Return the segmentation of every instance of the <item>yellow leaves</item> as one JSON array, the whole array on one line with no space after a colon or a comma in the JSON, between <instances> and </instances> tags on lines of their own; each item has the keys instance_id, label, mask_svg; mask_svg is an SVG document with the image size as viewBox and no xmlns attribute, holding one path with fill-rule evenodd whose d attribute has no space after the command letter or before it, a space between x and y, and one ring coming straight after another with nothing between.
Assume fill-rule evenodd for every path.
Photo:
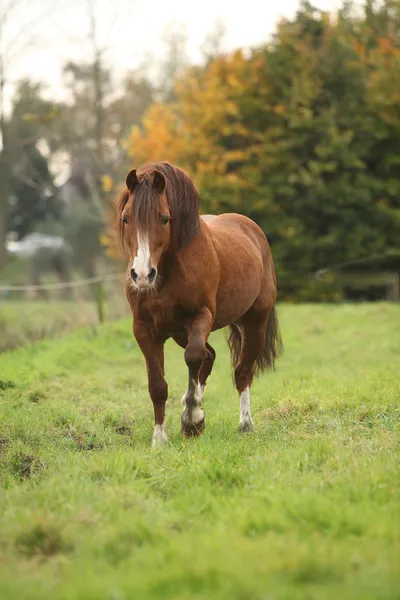
<instances>
[{"instance_id":1,"label":"yellow leaves","mask_svg":"<svg viewBox=\"0 0 400 600\"><path fill-rule=\"evenodd\" d=\"M393 54L398 52L394 46L393 41L390 37L387 37L383 38L378 38L377 41L378 46L379 50L382 54L387 55Z\"/></svg>"},{"instance_id":2,"label":"yellow leaves","mask_svg":"<svg viewBox=\"0 0 400 600\"><path fill-rule=\"evenodd\" d=\"M48 124L52 122L59 117L60 113L60 108L54 105L48 112L44 114L30 113L25 113L23 116L23 120L31 123L42 124Z\"/></svg>"},{"instance_id":3,"label":"yellow leaves","mask_svg":"<svg viewBox=\"0 0 400 600\"><path fill-rule=\"evenodd\" d=\"M123 255L118 243L115 232L112 227L110 227L101 234L99 239L100 243L106 250L107 255L115 259L121 259Z\"/></svg>"},{"instance_id":4,"label":"yellow leaves","mask_svg":"<svg viewBox=\"0 0 400 600\"><path fill-rule=\"evenodd\" d=\"M172 163L179 163L182 150L182 134L179 127L177 118L171 107L157 103L150 106L143 119L143 131L136 127L133 128L127 143L128 151L135 164L140 164L146 162L154 162L166 160Z\"/></svg>"},{"instance_id":5,"label":"yellow leaves","mask_svg":"<svg viewBox=\"0 0 400 600\"><path fill-rule=\"evenodd\" d=\"M285 113L286 111L287 110L285 105L283 104L278 104L272 107L272 112L273 112L278 115L281 115Z\"/></svg>"},{"instance_id":6,"label":"yellow leaves","mask_svg":"<svg viewBox=\"0 0 400 600\"><path fill-rule=\"evenodd\" d=\"M352 45L353 49L357 55L361 58L364 58L366 55L366 46L363 44L356 40L352 40Z\"/></svg>"},{"instance_id":7,"label":"yellow leaves","mask_svg":"<svg viewBox=\"0 0 400 600\"><path fill-rule=\"evenodd\" d=\"M234 116L238 115L239 111L238 107L236 103L231 101L226 101L225 106L226 115L227 114Z\"/></svg>"},{"instance_id":8,"label":"yellow leaves","mask_svg":"<svg viewBox=\"0 0 400 600\"><path fill-rule=\"evenodd\" d=\"M380 40L380 47L371 52L369 59L371 67L367 84L367 88L370 101L384 122L393 127L400 128L400 115L399 111L400 99L400 69L399 50L390 47L387 41Z\"/></svg>"},{"instance_id":9,"label":"yellow leaves","mask_svg":"<svg viewBox=\"0 0 400 600\"><path fill-rule=\"evenodd\" d=\"M110 193L114 188L114 182L112 178L108 175L103 175L101 179L102 187L104 192L106 193Z\"/></svg>"},{"instance_id":10,"label":"yellow leaves","mask_svg":"<svg viewBox=\"0 0 400 600\"><path fill-rule=\"evenodd\" d=\"M112 245L112 240L110 235L105 232L103 232L99 237L99 239L100 243L103 247L108 248Z\"/></svg>"}]
</instances>

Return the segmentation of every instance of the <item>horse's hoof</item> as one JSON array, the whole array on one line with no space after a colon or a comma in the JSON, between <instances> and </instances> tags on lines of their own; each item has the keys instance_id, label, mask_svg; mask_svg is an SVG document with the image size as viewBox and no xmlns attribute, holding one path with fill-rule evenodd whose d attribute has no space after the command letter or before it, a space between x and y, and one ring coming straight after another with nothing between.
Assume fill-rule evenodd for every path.
<instances>
[{"instance_id":1,"label":"horse's hoof","mask_svg":"<svg viewBox=\"0 0 400 600\"><path fill-rule=\"evenodd\" d=\"M156 424L154 431L152 439L152 446L155 447L160 447L164 446L168 444L168 437L165 428L165 426L157 425Z\"/></svg>"},{"instance_id":2,"label":"horse's hoof","mask_svg":"<svg viewBox=\"0 0 400 600\"><path fill-rule=\"evenodd\" d=\"M198 423L187 423L181 422L181 432L183 436L187 438L194 437L198 437L204 433L205 427L205 417Z\"/></svg>"},{"instance_id":3,"label":"horse's hoof","mask_svg":"<svg viewBox=\"0 0 400 600\"><path fill-rule=\"evenodd\" d=\"M241 433L250 433L254 431L254 425L251 419L249 420L245 420L240 423L238 428L238 432Z\"/></svg>"}]
</instances>

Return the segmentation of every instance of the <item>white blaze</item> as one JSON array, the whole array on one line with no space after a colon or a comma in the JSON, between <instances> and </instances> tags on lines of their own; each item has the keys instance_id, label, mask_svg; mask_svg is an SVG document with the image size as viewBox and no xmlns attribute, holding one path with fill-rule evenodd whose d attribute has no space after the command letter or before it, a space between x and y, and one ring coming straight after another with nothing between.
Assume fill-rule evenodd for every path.
<instances>
[{"instance_id":1,"label":"white blaze","mask_svg":"<svg viewBox=\"0 0 400 600\"><path fill-rule=\"evenodd\" d=\"M143 277L147 278L149 272L151 268L150 263L150 250L148 237L138 232L138 236L137 241L138 243L137 254L133 262L133 267L139 279Z\"/></svg>"}]
</instances>

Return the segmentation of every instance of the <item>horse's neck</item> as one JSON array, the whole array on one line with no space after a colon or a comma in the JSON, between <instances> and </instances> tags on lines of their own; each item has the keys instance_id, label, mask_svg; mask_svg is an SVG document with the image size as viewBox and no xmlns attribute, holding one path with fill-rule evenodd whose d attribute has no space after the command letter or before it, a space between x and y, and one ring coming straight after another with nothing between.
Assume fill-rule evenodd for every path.
<instances>
[{"instance_id":1,"label":"horse's neck","mask_svg":"<svg viewBox=\"0 0 400 600\"><path fill-rule=\"evenodd\" d=\"M188 268L189 257L194 245L200 248L204 248L206 240L208 236L208 228L204 223L200 224L199 232L190 244L190 249L187 247L177 250L170 246L160 262L159 272L162 283L167 283L171 276L175 277L180 274L183 278L185 276L185 272ZM204 256L204 260L206 260L206 256Z\"/></svg>"},{"instance_id":2,"label":"horse's neck","mask_svg":"<svg viewBox=\"0 0 400 600\"><path fill-rule=\"evenodd\" d=\"M168 248L167 252L165 253L160 262L159 267L159 273L162 284L162 286L167 284L171 278L179 273L184 271L184 266L185 264L183 251L177 251L172 248Z\"/></svg>"}]
</instances>

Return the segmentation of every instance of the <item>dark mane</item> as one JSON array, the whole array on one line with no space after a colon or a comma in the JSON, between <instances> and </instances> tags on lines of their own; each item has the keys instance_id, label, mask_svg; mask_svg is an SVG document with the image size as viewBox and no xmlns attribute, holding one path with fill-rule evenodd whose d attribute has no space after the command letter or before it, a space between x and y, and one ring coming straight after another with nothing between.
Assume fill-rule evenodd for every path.
<instances>
[{"instance_id":1,"label":"dark mane","mask_svg":"<svg viewBox=\"0 0 400 600\"><path fill-rule=\"evenodd\" d=\"M151 183L155 172L161 173L166 183L166 195L171 215L171 231L172 245L177 249L181 249L188 245L197 235L199 231L199 195L191 179L180 169L166 162L143 164L136 170L139 183L135 189L132 205L132 215L140 228L146 231L151 230L158 222L159 215L157 211L158 203L158 194Z\"/></svg>"}]
</instances>

